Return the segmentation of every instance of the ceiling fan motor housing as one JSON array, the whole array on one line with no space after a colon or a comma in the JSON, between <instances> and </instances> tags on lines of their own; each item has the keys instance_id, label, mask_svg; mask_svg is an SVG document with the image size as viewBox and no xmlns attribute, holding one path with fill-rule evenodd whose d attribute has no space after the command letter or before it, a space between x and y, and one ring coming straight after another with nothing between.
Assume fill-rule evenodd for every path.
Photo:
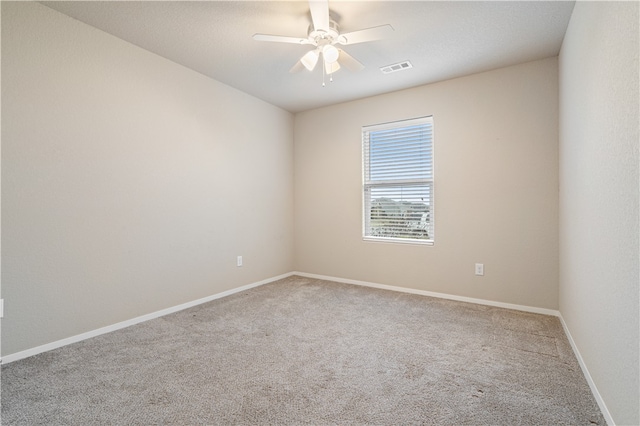
<instances>
[{"instance_id":1,"label":"ceiling fan motor housing","mask_svg":"<svg viewBox=\"0 0 640 426\"><path fill-rule=\"evenodd\" d=\"M329 20L329 29L315 29L313 24L310 25L308 31L308 38L314 45L320 46L326 44L335 44L338 40L339 34L339 27L337 23L333 20Z\"/></svg>"}]
</instances>

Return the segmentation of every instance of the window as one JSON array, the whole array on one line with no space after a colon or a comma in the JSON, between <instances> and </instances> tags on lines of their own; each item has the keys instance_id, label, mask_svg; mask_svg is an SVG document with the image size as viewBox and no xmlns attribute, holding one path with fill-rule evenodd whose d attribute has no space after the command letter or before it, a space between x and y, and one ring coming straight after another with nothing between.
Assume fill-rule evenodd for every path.
<instances>
[{"instance_id":1,"label":"window","mask_svg":"<svg viewBox=\"0 0 640 426\"><path fill-rule=\"evenodd\" d=\"M432 244L434 239L433 172L433 117L423 117L415 119L363 127L363 152L364 240L404 242Z\"/></svg>"}]
</instances>

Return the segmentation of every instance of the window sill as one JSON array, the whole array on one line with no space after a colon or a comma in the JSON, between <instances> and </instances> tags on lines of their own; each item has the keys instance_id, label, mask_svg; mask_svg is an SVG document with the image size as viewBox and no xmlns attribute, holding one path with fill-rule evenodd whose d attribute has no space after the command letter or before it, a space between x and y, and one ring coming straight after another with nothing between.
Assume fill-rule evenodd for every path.
<instances>
[{"instance_id":1,"label":"window sill","mask_svg":"<svg viewBox=\"0 0 640 426\"><path fill-rule=\"evenodd\" d=\"M363 237L363 241L367 242L399 244L406 245L429 246L433 246L435 241L431 240L417 240L397 238L372 237Z\"/></svg>"}]
</instances>

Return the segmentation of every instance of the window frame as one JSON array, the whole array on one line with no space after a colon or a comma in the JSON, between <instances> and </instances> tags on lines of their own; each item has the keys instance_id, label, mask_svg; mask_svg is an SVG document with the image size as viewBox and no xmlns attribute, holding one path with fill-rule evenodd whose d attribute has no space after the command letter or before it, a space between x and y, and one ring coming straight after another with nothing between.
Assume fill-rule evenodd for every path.
<instances>
[{"instance_id":1,"label":"window frame","mask_svg":"<svg viewBox=\"0 0 640 426\"><path fill-rule=\"evenodd\" d=\"M361 132L362 142L362 235L363 241L424 245L433 246L435 241L434 229L435 225L434 216L435 212L434 205L435 194L434 145L434 124L433 115L425 116L378 124L362 126ZM426 145L428 161L422 171L431 177L404 179L371 179L367 182L367 177L371 175L370 136L371 132L398 130L420 125L425 125L430 134ZM367 234L370 228L372 205L371 189L376 188L390 188L395 186L401 188L427 186L428 198L428 221L426 225L427 238L391 237ZM380 170L373 171L380 174Z\"/></svg>"}]
</instances>

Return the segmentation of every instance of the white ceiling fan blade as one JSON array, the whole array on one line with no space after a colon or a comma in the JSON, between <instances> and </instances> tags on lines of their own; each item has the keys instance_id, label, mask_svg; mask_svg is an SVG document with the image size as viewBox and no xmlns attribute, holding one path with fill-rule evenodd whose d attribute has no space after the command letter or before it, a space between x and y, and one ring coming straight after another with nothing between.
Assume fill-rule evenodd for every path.
<instances>
[{"instance_id":1,"label":"white ceiling fan blade","mask_svg":"<svg viewBox=\"0 0 640 426\"><path fill-rule=\"evenodd\" d=\"M305 69L305 68L301 61L297 61L294 65L289 71L289 73L297 73Z\"/></svg>"},{"instance_id":2,"label":"white ceiling fan blade","mask_svg":"<svg viewBox=\"0 0 640 426\"><path fill-rule=\"evenodd\" d=\"M338 38L338 43L344 45L348 45L382 39L388 36L394 32L393 26L387 24L384 25L342 34Z\"/></svg>"},{"instance_id":3,"label":"white ceiling fan blade","mask_svg":"<svg viewBox=\"0 0 640 426\"><path fill-rule=\"evenodd\" d=\"M285 36L274 35L262 34L254 34L252 39L259 41L278 42L298 44L310 44L310 41L306 38L293 37Z\"/></svg>"},{"instance_id":4,"label":"white ceiling fan blade","mask_svg":"<svg viewBox=\"0 0 640 426\"><path fill-rule=\"evenodd\" d=\"M328 0L310 0L309 2L310 8L313 24L315 30L329 30L329 9Z\"/></svg>"},{"instance_id":5,"label":"white ceiling fan blade","mask_svg":"<svg viewBox=\"0 0 640 426\"><path fill-rule=\"evenodd\" d=\"M355 72L359 71L364 69L364 65L352 56L343 50L339 50L340 54L339 57L338 62L349 70Z\"/></svg>"}]
</instances>

